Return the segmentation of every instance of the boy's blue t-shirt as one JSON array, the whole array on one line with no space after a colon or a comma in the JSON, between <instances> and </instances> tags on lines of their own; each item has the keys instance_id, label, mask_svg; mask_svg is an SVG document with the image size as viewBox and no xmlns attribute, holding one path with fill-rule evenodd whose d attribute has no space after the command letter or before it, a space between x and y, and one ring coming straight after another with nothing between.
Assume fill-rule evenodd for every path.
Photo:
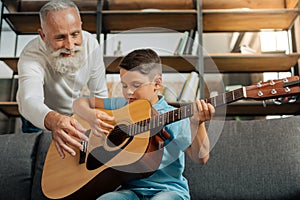
<instances>
[{"instance_id":1,"label":"boy's blue t-shirt","mask_svg":"<svg viewBox=\"0 0 300 200\"><path fill-rule=\"evenodd\" d=\"M158 170L153 174L147 178L131 181L122 187L134 191L142 195L151 195L164 190L171 191L175 191L184 199L190 199L188 184L186 178L182 174L184 170L185 164L185 156L184 152L186 148L190 146L191 142L191 135L189 119L184 119L165 126L165 130L171 135L171 139L168 142L164 148L164 152L162 160ZM126 105L127 103L125 98L108 98L104 100L104 105L105 109L114 110L122 107ZM160 96L160 100L152 106L161 114L175 109L177 109L169 105L168 105L164 98Z\"/></svg>"}]
</instances>

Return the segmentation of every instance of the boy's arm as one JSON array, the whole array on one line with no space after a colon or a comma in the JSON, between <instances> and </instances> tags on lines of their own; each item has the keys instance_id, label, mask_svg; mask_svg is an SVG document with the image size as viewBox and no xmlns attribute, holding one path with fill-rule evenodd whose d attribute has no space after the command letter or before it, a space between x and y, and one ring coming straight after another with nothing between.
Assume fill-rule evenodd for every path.
<instances>
[{"instance_id":1,"label":"boy's arm","mask_svg":"<svg viewBox=\"0 0 300 200\"><path fill-rule=\"evenodd\" d=\"M186 152L193 161L199 163L204 164L208 161L209 157L210 145L205 126L205 121L210 120L212 116L215 111L214 107L210 104L206 104L203 100L198 100L200 101L197 101L194 107L194 114L190 119L190 125L192 137L192 143L186 150Z\"/></svg>"},{"instance_id":2,"label":"boy's arm","mask_svg":"<svg viewBox=\"0 0 300 200\"><path fill-rule=\"evenodd\" d=\"M210 144L208 138L206 131L206 129L204 123L199 124L201 125L195 124L194 125L191 121L191 126L192 140L193 138L192 143L185 151L194 162L204 164L208 161L209 157ZM197 133L196 134L196 135L193 134Z\"/></svg>"},{"instance_id":3,"label":"boy's arm","mask_svg":"<svg viewBox=\"0 0 300 200\"><path fill-rule=\"evenodd\" d=\"M104 122L105 121L110 121L114 120L114 118L106 113L102 111L95 109L96 108L104 108L104 99L100 98L79 98L74 101L73 105L73 109L74 113L89 123L90 127L98 132L107 134L108 132L109 134L108 130L101 128L105 127L109 129L115 128L111 125Z\"/></svg>"}]
</instances>

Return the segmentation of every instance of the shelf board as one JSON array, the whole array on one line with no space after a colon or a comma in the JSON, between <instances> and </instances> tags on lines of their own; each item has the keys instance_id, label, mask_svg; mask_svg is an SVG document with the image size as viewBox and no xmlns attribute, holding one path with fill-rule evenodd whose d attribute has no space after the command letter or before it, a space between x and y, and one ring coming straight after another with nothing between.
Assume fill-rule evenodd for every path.
<instances>
[{"instance_id":1,"label":"shelf board","mask_svg":"<svg viewBox=\"0 0 300 200\"><path fill-rule=\"evenodd\" d=\"M103 12L103 32L116 31L122 31L134 29L138 28L157 27L161 27L172 30L183 31L197 28L197 14L196 10L190 9L192 10L174 10L152 11L128 10L117 10L119 11L105 10Z\"/></svg>"},{"instance_id":2,"label":"shelf board","mask_svg":"<svg viewBox=\"0 0 300 200\"><path fill-rule=\"evenodd\" d=\"M2 112L9 117L19 117L20 115L19 111L18 110L18 103L16 102L0 102L0 111Z\"/></svg>"},{"instance_id":3,"label":"shelf board","mask_svg":"<svg viewBox=\"0 0 300 200\"><path fill-rule=\"evenodd\" d=\"M291 26L298 14L298 9L276 9L278 10L264 9L241 10L237 9L203 9L203 28L204 32L245 31L257 31L265 29L288 30ZM102 27L102 32L121 31L136 29L149 29L149 27L160 27L177 31L183 31L197 28L197 11L193 9L189 10L174 10L148 11L144 12L139 10L106 10L102 11L103 16ZM3 16L12 29L18 34L36 34L39 27L39 19L38 12L17 12L15 13L4 13ZM97 15L97 11L82 11L81 13L83 24L83 29L96 34Z\"/></svg>"},{"instance_id":4,"label":"shelf board","mask_svg":"<svg viewBox=\"0 0 300 200\"><path fill-rule=\"evenodd\" d=\"M0 60L4 62L13 72L13 74L18 74L18 69L17 67L19 58L17 57L0 57Z\"/></svg>"},{"instance_id":5,"label":"shelf board","mask_svg":"<svg viewBox=\"0 0 300 200\"><path fill-rule=\"evenodd\" d=\"M249 54L230 53L226 54L209 54L204 60L205 66L204 73L238 73L271 72L283 72L290 71L292 67L296 65L300 57L300 53L282 54ZM186 55L180 56L165 56L161 55L162 64L166 67L162 68L165 73L175 72L188 73L191 71L195 70L195 66L197 66L197 56ZM122 57L110 56L104 56L104 61L106 68L107 73L119 73L118 65ZM17 69L18 57L0 57L0 59L4 62L13 70L14 74L17 74Z\"/></svg>"},{"instance_id":6,"label":"shelf board","mask_svg":"<svg viewBox=\"0 0 300 200\"><path fill-rule=\"evenodd\" d=\"M290 71L292 67L296 65L300 56L300 54L296 53L288 54L249 54L230 53L226 54L210 54L204 58L204 63L205 67L204 72L207 73L243 73L266 72L285 72ZM164 72L175 72L188 73L191 71L195 70L195 66L197 66L197 56L186 55L180 56L169 56L160 56L164 66L171 66L169 67L164 67ZM106 56L104 58L105 65L107 66L107 72L112 73L119 73L118 65L122 57Z\"/></svg>"},{"instance_id":7,"label":"shelf board","mask_svg":"<svg viewBox=\"0 0 300 200\"><path fill-rule=\"evenodd\" d=\"M3 17L6 21L12 30L17 34L25 34L23 35L30 34L38 34L38 30L40 27L40 23L39 16L38 12L17 12L15 13L5 13L4 12ZM83 29L92 33L96 33L96 12L84 11L86 12L81 12L81 15L83 23Z\"/></svg>"},{"instance_id":8,"label":"shelf board","mask_svg":"<svg viewBox=\"0 0 300 200\"><path fill-rule=\"evenodd\" d=\"M176 56L161 56L161 58L163 66L163 71L164 73L177 72L188 73L195 70L195 68L194 67L197 61L197 57L195 56L188 56L184 57ZM106 68L107 73L119 73L119 69L118 66L120 62L122 57L110 56L104 56L104 61Z\"/></svg>"},{"instance_id":9,"label":"shelf board","mask_svg":"<svg viewBox=\"0 0 300 200\"><path fill-rule=\"evenodd\" d=\"M300 53L282 54L271 53L265 54L249 54L231 53L226 54L211 54L208 56L212 59L207 58L205 62L205 72L216 72L216 65L220 73L229 72L242 72L246 73L263 72L283 72L290 71L292 67L296 65L300 57Z\"/></svg>"},{"instance_id":10,"label":"shelf board","mask_svg":"<svg viewBox=\"0 0 300 200\"><path fill-rule=\"evenodd\" d=\"M266 29L287 30L291 27L294 21L298 15L298 9L279 9L275 10L269 9L212 9L208 10L203 10L203 28L204 32L226 32L241 31L239 32L248 31L257 31Z\"/></svg>"}]
</instances>

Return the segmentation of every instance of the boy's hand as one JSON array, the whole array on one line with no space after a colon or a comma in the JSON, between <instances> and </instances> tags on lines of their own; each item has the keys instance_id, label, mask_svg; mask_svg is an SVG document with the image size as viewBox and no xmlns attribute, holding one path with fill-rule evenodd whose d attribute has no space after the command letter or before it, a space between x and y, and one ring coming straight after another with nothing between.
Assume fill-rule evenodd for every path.
<instances>
[{"instance_id":1,"label":"boy's hand","mask_svg":"<svg viewBox=\"0 0 300 200\"><path fill-rule=\"evenodd\" d=\"M200 124L206 121L211 120L212 117L215 112L215 109L211 104L207 103L203 100L198 100L193 104L194 106L194 114L190 119L191 123L196 124Z\"/></svg>"},{"instance_id":2,"label":"boy's hand","mask_svg":"<svg viewBox=\"0 0 300 200\"><path fill-rule=\"evenodd\" d=\"M110 129L111 130L114 129L114 126L105 122L106 121L113 121L114 119L115 118L102 111L98 110L94 110L95 112L94 114L88 121L92 129L94 130L93 133L98 136L101 136L101 134L108 134Z\"/></svg>"}]
</instances>

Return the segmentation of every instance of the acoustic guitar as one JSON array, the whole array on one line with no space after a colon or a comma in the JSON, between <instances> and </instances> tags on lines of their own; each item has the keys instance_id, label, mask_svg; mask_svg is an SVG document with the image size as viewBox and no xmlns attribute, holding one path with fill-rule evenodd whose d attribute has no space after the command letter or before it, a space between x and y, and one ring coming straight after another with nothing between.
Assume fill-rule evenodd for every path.
<instances>
[{"instance_id":1,"label":"acoustic guitar","mask_svg":"<svg viewBox=\"0 0 300 200\"><path fill-rule=\"evenodd\" d=\"M193 116L193 104L188 104L166 113L152 116L153 109L147 100L137 100L118 110L101 110L115 117L114 128L108 135L100 137L95 135L89 130L87 134L89 135L89 142L82 142L84 147L84 151L74 150L78 153L74 157L67 154L65 159L61 159L56 150L54 141L51 143L45 160L42 177L42 188L44 195L51 199L95 199L102 194L115 190L122 184L131 180L147 177L156 171L160 164L163 152L164 141L169 138L168 133L162 131L164 126L173 122ZM265 82L261 82L256 85L246 86L205 100L210 103L215 107L227 104L242 99L249 99L262 100L295 95L300 93L299 80L299 76L293 76L288 78ZM88 123L75 114L74 116L85 128L89 129Z\"/></svg>"}]
</instances>

